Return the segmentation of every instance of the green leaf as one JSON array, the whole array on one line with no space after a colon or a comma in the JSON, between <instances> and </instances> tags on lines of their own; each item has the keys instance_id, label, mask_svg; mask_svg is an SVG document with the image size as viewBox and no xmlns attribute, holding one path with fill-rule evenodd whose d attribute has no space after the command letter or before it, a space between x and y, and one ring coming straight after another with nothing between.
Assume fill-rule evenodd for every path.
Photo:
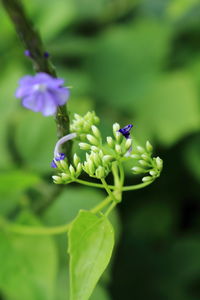
<instances>
[{"instance_id":1,"label":"green leaf","mask_svg":"<svg viewBox=\"0 0 200 300\"><path fill-rule=\"evenodd\" d=\"M54 300L54 286L57 269L57 255L54 243L52 238L47 236L27 236L0 232L0 259L1 263L0 274L0 288L2 293L6 299L23 300ZM31 224L32 223L31 216L30 216Z\"/></svg>"},{"instance_id":2,"label":"green leaf","mask_svg":"<svg viewBox=\"0 0 200 300\"><path fill-rule=\"evenodd\" d=\"M90 296L95 286L110 260L114 244L114 235L112 226L105 216L98 217L90 212L84 211L80 211L72 225L69 232L69 243L70 265L70 300L87 300Z\"/></svg>"}]
</instances>

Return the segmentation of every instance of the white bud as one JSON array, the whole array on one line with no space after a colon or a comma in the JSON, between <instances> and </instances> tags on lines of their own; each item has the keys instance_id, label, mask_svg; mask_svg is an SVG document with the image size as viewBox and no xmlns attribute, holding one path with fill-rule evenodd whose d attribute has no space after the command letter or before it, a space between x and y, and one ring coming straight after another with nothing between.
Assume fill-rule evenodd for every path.
<instances>
[{"instance_id":1,"label":"white bud","mask_svg":"<svg viewBox=\"0 0 200 300\"><path fill-rule=\"evenodd\" d=\"M101 134L98 128L94 125L92 125L91 128L94 135L94 136L98 138L98 139L101 138Z\"/></svg>"},{"instance_id":2,"label":"white bud","mask_svg":"<svg viewBox=\"0 0 200 300\"><path fill-rule=\"evenodd\" d=\"M99 150L99 148L95 146L91 146L91 150L94 152L100 151Z\"/></svg>"},{"instance_id":3,"label":"white bud","mask_svg":"<svg viewBox=\"0 0 200 300\"><path fill-rule=\"evenodd\" d=\"M94 162L93 164L92 160L88 160L88 166L89 172L92 176L94 173L95 169Z\"/></svg>"},{"instance_id":4,"label":"white bud","mask_svg":"<svg viewBox=\"0 0 200 300\"><path fill-rule=\"evenodd\" d=\"M78 163L76 170L76 176L79 176L82 170L82 164L80 163Z\"/></svg>"},{"instance_id":5,"label":"white bud","mask_svg":"<svg viewBox=\"0 0 200 300\"><path fill-rule=\"evenodd\" d=\"M118 123L114 123L113 126L113 131L114 135L116 131L117 132L120 128L120 125Z\"/></svg>"},{"instance_id":6,"label":"white bud","mask_svg":"<svg viewBox=\"0 0 200 300\"><path fill-rule=\"evenodd\" d=\"M115 151L119 154L123 153L122 152L121 146L118 144L116 144L115 147Z\"/></svg>"},{"instance_id":7,"label":"white bud","mask_svg":"<svg viewBox=\"0 0 200 300\"><path fill-rule=\"evenodd\" d=\"M65 180L70 180L71 178L71 176L70 175L65 173L61 173L62 179Z\"/></svg>"},{"instance_id":8,"label":"white bud","mask_svg":"<svg viewBox=\"0 0 200 300\"><path fill-rule=\"evenodd\" d=\"M93 136L91 134L87 134L86 136L89 142L94 145L97 146L99 145L99 141Z\"/></svg>"},{"instance_id":9,"label":"white bud","mask_svg":"<svg viewBox=\"0 0 200 300\"><path fill-rule=\"evenodd\" d=\"M68 166L65 160L60 160L59 163L61 168L63 169L67 169L68 167Z\"/></svg>"},{"instance_id":10,"label":"white bud","mask_svg":"<svg viewBox=\"0 0 200 300\"><path fill-rule=\"evenodd\" d=\"M150 157L146 154L145 153L141 155L141 158L146 161L149 161L150 159Z\"/></svg>"},{"instance_id":11,"label":"white bud","mask_svg":"<svg viewBox=\"0 0 200 300\"><path fill-rule=\"evenodd\" d=\"M152 181L152 177L150 176L146 176L142 178L142 180L144 183L147 182Z\"/></svg>"},{"instance_id":12,"label":"white bud","mask_svg":"<svg viewBox=\"0 0 200 300\"><path fill-rule=\"evenodd\" d=\"M132 153L131 158L136 159L140 159L140 155L136 154L133 154Z\"/></svg>"},{"instance_id":13,"label":"white bud","mask_svg":"<svg viewBox=\"0 0 200 300\"><path fill-rule=\"evenodd\" d=\"M144 153L145 151L143 147L139 146L136 147L139 153Z\"/></svg>"},{"instance_id":14,"label":"white bud","mask_svg":"<svg viewBox=\"0 0 200 300\"><path fill-rule=\"evenodd\" d=\"M102 159L103 163L107 163L113 160L113 157L110 155L104 155Z\"/></svg>"},{"instance_id":15,"label":"white bud","mask_svg":"<svg viewBox=\"0 0 200 300\"><path fill-rule=\"evenodd\" d=\"M142 160L137 161L139 162L139 164L145 167L148 167L149 165L146 161Z\"/></svg>"},{"instance_id":16,"label":"white bud","mask_svg":"<svg viewBox=\"0 0 200 300\"><path fill-rule=\"evenodd\" d=\"M116 139L117 142L120 143L121 143L121 142L123 138L123 136L120 132L116 131L114 135Z\"/></svg>"},{"instance_id":17,"label":"white bud","mask_svg":"<svg viewBox=\"0 0 200 300\"><path fill-rule=\"evenodd\" d=\"M112 148L114 147L114 142L112 137L108 136L106 139L109 146Z\"/></svg>"},{"instance_id":18,"label":"white bud","mask_svg":"<svg viewBox=\"0 0 200 300\"><path fill-rule=\"evenodd\" d=\"M146 144L146 148L149 153L152 153L153 149L153 148L149 141L147 141Z\"/></svg>"},{"instance_id":19,"label":"white bud","mask_svg":"<svg viewBox=\"0 0 200 300\"><path fill-rule=\"evenodd\" d=\"M163 164L162 158L161 160L159 157L155 157L157 158L155 159L158 170L162 170Z\"/></svg>"},{"instance_id":20,"label":"white bud","mask_svg":"<svg viewBox=\"0 0 200 300\"><path fill-rule=\"evenodd\" d=\"M97 178L103 178L105 175L104 168L101 166L99 166L96 170L95 174Z\"/></svg>"},{"instance_id":21,"label":"white bud","mask_svg":"<svg viewBox=\"0 0 200 300\"><path fill-rule=\"evenodd\" d=\"M157 174L158 173L152 170L148 173L152 176L156 176Z\"/></svg>"},{"instance_id":22,"label":"white bud","mask_svg":"<svg viewBox=\"0 0 200 300\"><path fill-rule=\"evenodd\" d=\"M125 143L125 148L128 149L131 147L132 143L132 139L128 138Z\"/></svg>"},{"instance_id":23,"label":"white bud","mask_svg":"<svg viewBox=\"0 0 200 300\"><path fill-rule=\"evenodd\" d=\"M59 184L63 183L62 182L62 178L58 176L52 176L52 177L54 181L54 183Z\"/></svg>"},{"instance_id":24,"label":"white bud","mask_svg":"<svg viewBox=\"0 0 200 300\"><path fill-rule=\"evenodd\" d=\"M71 165L70 164L69 169L71 176L75 176L75 170L73 166Z\"/></svg>"},{"instance_id":25,"label":"white bud","mask_svg":"<svg viewBox=\"0 0 200 300\"><path fill-rule=\"evenodd\" d=\"M91 155L91 157L97 167L101 162L101 160L99 156L96 152L93 152Z\"/></svg>"},{"instance_id":26,"label":"white bud","mask_svg":"<svg viewBox=\"0 0 200 300\"><path fill-rule=\"evenodd\" d=\"M133 167L132 170L135 174L140 174L145 172L145 170L139 167Z\"/></svg>"},{"instance_id":27,"label":"white bud","mask_svg":"<svg viewBox=\"0 0 200 300\"><path fill-rule=\"evenodd\" d=\"M81 143L83 142L79 143L79 145L80 149L84 150L88 150L92 147L88 144L86 143Z\"/></svg>"},{"instance_id":28,"label":"white bud","mask_svg":"<svg viewBox=\"0 0 200 300\"><path fill-rule=\"evenodd\" d=\"M76 153L75 152L73 159L74 165L76 168L79 162L80 162L80 158L78 157Z\"/></svg>"}]
</instances>

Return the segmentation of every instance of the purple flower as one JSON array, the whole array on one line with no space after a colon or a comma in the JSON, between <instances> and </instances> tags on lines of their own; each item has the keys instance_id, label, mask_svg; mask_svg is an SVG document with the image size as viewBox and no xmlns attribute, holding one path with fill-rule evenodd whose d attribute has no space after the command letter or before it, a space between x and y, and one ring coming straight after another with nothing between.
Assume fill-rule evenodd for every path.
<instances>
[{"instance_id":1,"label":"purple flower","mask_svg":"<svg viewBox=\"0 0 200 300\"><path fill-rule=\"evenodd\" d=\"M58 153L56 157L52 160L51 165L52 168L57 168L57 166L56 161L60 161L65 159L66 155L63 153Z\"/></svg>"},{"instance_id":2,"label":"purple flower","mask_svg":"<svg viewBox=\"0 0 200 300\"><path fill-rule=\"evenodd\" d=\"M130 136L130 130L131 130L133 126L134 125L130 124L126 126L125 127L118 130L127 140Z\"/></svg>"},{"instance_id":3,"label":"purple flower","mask_svg":"<svg viewBox=\"0 0 200 300\"><path fill-rule=\"evenodd\" d=\"M57 168L57 166L56 161L60 161L65 159L65 154L60 152L61 146L64 143L76 137L78 135L75 133L71 133L67 135L58 140L55 146L54 151L54 158L51 163L51 167L53 168Z\"/></svg>"},{"instance_id":4,"label":"purple flower","mask_svg":"<svg viewBox=\"0 0 200 300\"><path fill-rule=\"evenodd\" d=\"M38 73L34 76L30 76L28 75L23 77L19 82L19 86L16 92L16 97L22 99L22 105L27 108L36 112L41 112L45 116L54 115L56 112L58 106L64 105L67 101L69 97L69 91L65 86L63 88L64 80L59 78L55 78L45 73Z\"/></svg>"}]
</instances>

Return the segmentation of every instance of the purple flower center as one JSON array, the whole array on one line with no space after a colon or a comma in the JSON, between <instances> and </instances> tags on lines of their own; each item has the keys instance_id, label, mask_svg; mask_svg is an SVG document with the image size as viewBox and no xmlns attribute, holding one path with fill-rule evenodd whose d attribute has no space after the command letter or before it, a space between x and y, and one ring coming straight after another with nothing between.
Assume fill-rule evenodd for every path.
<instances>
[{"instance_id":1,"label":"purple flower center","mask_svg":"<svg viewBox=\"0 0 200 300\"><path fill-rule=\"evenodd\" d=\"M126 126L125 127L118 130L127 140L130 136L130 130L131 130L133 126L134 125L130 124Z\"/></svg>"}]
</instances>

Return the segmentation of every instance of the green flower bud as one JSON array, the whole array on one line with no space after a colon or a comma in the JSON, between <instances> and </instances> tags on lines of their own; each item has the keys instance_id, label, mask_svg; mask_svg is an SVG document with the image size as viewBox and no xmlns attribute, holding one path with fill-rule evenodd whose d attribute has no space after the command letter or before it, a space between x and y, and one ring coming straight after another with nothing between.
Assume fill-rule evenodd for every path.
<instances>
[{"instance_id":1,"label":"green flower bud","mask_svg":"<svg viewBox=\"0 0 200 300\"><path fill-rule=\"evenodd\" d=\"M132 170L135 174L141 174L145 172L145 170L139 167L133 167Z\"/></svg>"},{"instance_id":2,"label":"green flower bud","mask_svg":"<svg viewBox=\"0 0 200 300\"><path fill-rule=\"evenodd\" d=\"M157 174L157 172L153 170L152 170L148 173L152 176L156 176Z\"/></svg>"},{"instance_id":3,"label":"green flower bud","mask_svg":"<svg viewBox=\"0 0 200 300\"><path fill-rule=\"evenodd\" d=\"M67 181L71 180L71 176L70 175L65 173L61 173L62 180Z\"/></svg>"},{"instance_id":4,"label":"green flower bud","mask_svg":"<svg viewBox=\"0 0 200 300\"><path fill-rule=\"evenodd\" d=\"M139 153L143 154L145 151L143 147L139 146L136 147Z\"/></svg>"},{"instance_id":5,"label":"green flower bud","mask_svg":"<svg viewBox=\"0 0 200 300\"><path fill-rule=\"evenodd\" d=\"M128 138L125 143L125 147L127 150L131 147L132 143L132 139Z\"/></svg>"},{"instance_id":6,"label":"green flower bud","mask_svg":"<svg viewBox=\"0 0 200 300\"><path fill-rule=\"evenodd\" d=\"M109 136L106 138L108 145L112 148L113 148L115 144L113 138Z\"/></svg>"},{"instance_id":7,"label":"green flower bud","mask_svg":"<svg viewBox=\"0 0 200 300\"><path fill-rule=\"evenodd\" d=\"M132 153L131 158L136 159L140 159L140 155L136 154L133 154Z\"/></svg>"},{"instance_id":8,"label":"green flower bud","mask_svg":"<svg viewBox=\"0 0 200 300\"><path fill-rule=\"evenodd\" d=\"M101 166L99 166L96 170L95 174L97 178L101 178L105 177L105 172L103 167Z\"/></svg>"},{"instance_id":9,"label":"green flower bud","mask_svg":"<svg viewBox=\"0 0 200 300\"><path fill-rule=\"evenodd\" d=\"M99 139L101 138L101 134L98 128L94 125L92 125L91 128L94 135L96 137Z\"/></svg>"},{"instance_id":10,"label":"green flower bud","mask_svg":"<svg viewBox=\"0 0 200 300\"><path fill-rule=\"evenodd\" d=\"M98 152L99 150L99 148L95 146L91 146L91 150L94 152Z\"/></svg>"},{"instance_id":11,"label":"green flower bud","mask_svg":"<svg viewBox=\"0 0 200 300\"><path fill-rule=\"evenodd\" d=\"M144 183L147 182L152 181L152 177L150 176L146 176L142 178L142 180Z\"/></svg>"},{"instance_id":12,"label":"green flower bud","mask_svg":"<svg viewBox=\"0 0 200 300\"><path fill-rule=\"evenodd\" d=\"M95 171L95 167L93 162L90 158L90 160L88 160L88 164L89 174L92 175L93 175Z\"/></svg>"},{"instance_id":13,"label":"green flower bud","mask_svg":"<svg viewBox=\"0 0 200 300\"><path fill-rule=\"evenodd\" d=\"M80 159L75 152L73 159L74 165L76 168L79 163L80 161Z\"/></svg>"},{"instance_id":14,"label":"green flower bud","mask_svg":"<svg viewBox=\"0 0 200 300\"><path fill-rule=\"evenodd\" d=\"M94 145L97 146L99 145L99 141L93 136L91 134L87 134L86 136L89 142Z\"/></svg>"},{"instance_id":15,"label":"green flower bud","mask_svg":"<svg viewBox=\"0 0 200 300\"><path fill-rule=\"evenodd\" d=\"M149 165L146 161L142 160L137 161L139 162L139 164L145 167L149 167Z\"/></svg>"},{"instance_id":16,"label":"green flower bud","mask_svg":"<svg viewBox=\"0 0 200 300\"><path fill-rule=\"evenodd\" d=\"M156 157L155 160L158 170L162 170L163 164L162 158L161 160L160 157Z\"/></svg>"},{"instance_id":17,"label":"green flower bud","mask_svg":"<svg viewBox=\"0 0 200 300\"><path fill-rule=\"evenodd\" d=\"M104 155L102 159L102 160L104 164L111 162L114 158L110 155Z\"/></svg>"},{"instance_id":18,"label":"green flower bud","mask_svg":"<svg viewBox=\"0 0 200 300\"><path fill-rule=\"evenodd\" d=\"M68 169L68 166L66 161L64 160L60 160L59 163L59 167L65 170Z\"/></svg>"},{"instance_id":19,"label":"green flower bud","mask_svg":"<svg viewBox=\"0 0 200 300\"><path fill-rule=\"evenodd\" d=\"M62 178L58 176L52 176L54 183L58 184L62 184Z\"/></svg>"},{"instance_id":20,"label":"green flower bud","mask_svg":"<svg viewBox=\"0 0 200 300\"><path fill-rule=\"evenodd\" d=\"M115 147L115 151L119 154L123 153L122 152L121 146L118 144L116 144Z\"/></svg>"},{"instance_id":21,"label":"green flower bud","mask_svg":"<svg viewBox=\"0 0 200 300\"><path fill-rule=\"evenodd\" d=\"M147 141L146 144L146 148L149 153L152 153L153 149L153 148L149 141Z\"/></svg>"},{"instance_id":22,"label":"green flower bud","mask_svg":"<svg viewBox=\"0 0 200 300\"><path fill-rule=\"evenodd\" d=\"M73 166L71 164L69 167L69 171L72 177L76 176L75 175L75 170Z\"/></svg>"},{"instance_id":23,"label":"green flower bud","mask_svg":"<svg viewBox=\"0 0 200 300\"><path fill-rule=\"evenodd\" d=\"M81 143L83 142L79 143L79 145L80 149L84 150L88 150L92 147L88 144L86 143Z\"/></svg>"},{"instance_id":24,"label":"green flower bud","mask_svg":"<svg viewBox=\"0 0 200 300\"><path fill-rule=\"evenodd\" d=\"M95 153L97 152L92 152L90 156L93 161L95 164L97 166L101 164L101 158L100 160L99 154Z\"/></svg>"},{"instance_id":25,"label":"green flower bud","mask_svg":"<svg viewBox=\"0 0 200 300\"><path fill-rule=\"evenodd\" d=\"M149 161L150 159L150 157L146 154L145 153L141 155L141 158L146 161Z\"/></svg>"},{"instance_id":26,"label":"green flower bud","mask_svg":"<svg viewBox=\"0 0 200 300\"><path fill-rule=\"evenodd\" d=\"M82 170L82 164L80 163L78 163L76 170L76 176L78 177L80 174Z\"/></svg>"}]
</instances>

